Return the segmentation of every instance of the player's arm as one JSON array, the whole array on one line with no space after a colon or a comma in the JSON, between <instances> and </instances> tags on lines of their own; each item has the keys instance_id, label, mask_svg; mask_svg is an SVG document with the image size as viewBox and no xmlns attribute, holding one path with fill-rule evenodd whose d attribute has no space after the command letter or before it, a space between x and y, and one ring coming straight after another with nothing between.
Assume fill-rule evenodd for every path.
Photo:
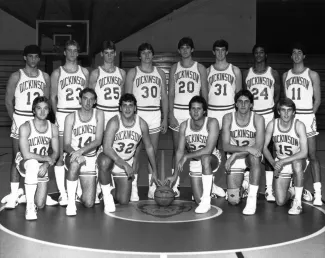
<instances>
[{"instance_id":1,"label":"player's arm","mask_svg":"<svg viewBox=\"0 0 325 258\"><path fill-rule=\"evenodd\" d=\"M85 88L89 86L89 72L87 68L81 67L82 71L85 76L85 78L86 82L84 88L85 86Z\"/></svg>"},{"instance_id":2,"label":"player's arm","mask_svg":"<svg viewBox=\"0 0 325 258\"><path fill-rule=\"evenodd\" d=\"M73 112L66 116L64 124L64 130L63 141L64 151L70 155L71 153L75 151L72 147L71 145L72 139L72 134L73 126L75 119L75 113Z\"/></svg>"},{"instance_id":3,"label":"player's arm","mask_svg":"<svg viewBox=\"0 0 325 258\"><path fill-rule=\"evenodd\" d=\"M90 74L89 81L89 88L95 89L96 83L99 76L99 69L98 68L94 69Z\"/></svg>"},{"instance_id":4,"label":"player's arm","mask_svg":"<svg viewBox=\"0 0 325 258\"><path fill-rule=\"evenodd\" d=\"M161 91L161 95L162 111L163 119L162 117L161 127L161 131L162 133L166 133L168 128L168 100L166 82L166 77L165 73L162 69L158 68L157 68L162 80Z\"/></svg>"},{"instance_id":5,"label":"player's arm","mask_svg":"<svg viewBox=\"0 0 325 258\"><path fill-rule=\"evenodd\" d=\"M271 69L272 74L274 78L274 110L276 110L276 106L280 98L281 88L281 82L279 74L276 70Z\"/></svg>"},{"instance_id":6,"label":"player's arm","mask_svg":"<svg viewBox=\"0 0 325 258\"><path fill-rule=\"evenodd\" d=\"M22 155L25 160L34 159L40 162L51 162L51 158L48 156L36 154L32 152L30 152L30 148L29 144L28 139L30 132L30 126L29 122L25 122L24 124L20 126L19 131L19 148Z\"/></svg>"},{"instance_id":7,"label":"player's arm","mask_svg":"<svg viewBox=\"0 0 325 258\"><path fill-rule=\"evenodd\" d=\"M46 84L44 89L43 92L45 97L49 98L50 94L50 88L51 82L50 78L48 74L44 72L43 73L42 71L45 82L45 84Z\"/></svg>"},{"instance_id":8,"label":"player's arm","mask_svg":"<svg viewBox=\"0 0 325 258\"><path fill-rule=\"evenodd\" d=\"M236 83L236 91L235 91L236 93L240 91L242 88L242 76L241 72L239 68L235 66L233 66L233 70L236 78L235 85Z\"/></svg>"},{"instance_id":9,"label":"player's arm","mask_svg":"<svg viewBox=\"0 0 325 258\"><path fill-rule=\"evenodd\" d=\"M178 123L174 115L174 108L175 90L175 74L177 66L177 63L171 67L171 68L169 76L168 93L168 99L169 111L168 116L169 120L169 124L174 127L178 125Z\"/></svg>"},{"instance_id":10,"label":"player's arm","mask_svg":"<svg viewBox=\"0 0 325 258\"><path fill-rule=\"evenodd\" d=\"M7 83L6 89L5 100L5 104L8 114L11 119L13 119L14 107L15 96L14 96L17 84L20 78L20 72L18 71L13 73L12 73Z\"/></svg>"},{"instance_id":11,"label":"player's arm","mask_svg":"<svg viewBox=\"0 0 325 258\"><path fill-rule=\"evenodd\" d=\"M218 121L214 118L207 118L205 119L209 119L208 124L208 130L209 132L206 145L205 147L199 150L193 152L187 153L184 156L186 159L187 160L195 158L199 158L203 156L203 155L207 155L212 154L213 150L214 150L217 143L219 132L219 128Z\"/></svg>"},{"instance_id":12,"label":"player's arm","mask_svg":"<svg viewBox=\"0 0 325 258\"><path fill-rule=\"evenodd\" d=\"M51 143L52 153L53 154L49 155L53 162L54 163L49 165L53 165L59 157L59 136L58 127L56 125L52 124L51 125L52 134Z\"/></svg>"},{"instance_id":13,"label":"player's arm","mask_svg":"<svg viewBox=\"0 0 325 258\"><path fill-rule=\"evenodd\" d=\"M120 71L122 78L122 82L120 88L121 86L121 94L122 96L125 92L125 85L126 77L126 73L123 69L119 68L118 68Z\"/></svg>"},{"instance_id":14,"label":"player's arm","mask_svg":"<svg viewBox=\"0 0 325 258\"><path fill-rule=\"evenodd\" d=\"M313 98L314 96L313 111L315 115L321 103L321 95L320 82L320 78L318 73L310 70L310 77L312 81L313 85Z\"/></svg>"},{"instance_id":15,"label":"player's arm","mask_svg":"<svg viewBox=\"0 0 325 258\"><path fill-rule=\"evenodd\" d=\"M154 148L151 142L149 134L149 129L147 124L143 119L139 117L140 121L140 126L142 133L142 140L144 144L145 149L148 156L149 161L152 168L152 177L153 177L152 181L154 181L157 185L161 185L161 184L158 179L157 165L156 162L155 153Z\"/></svg>"},{"instance_id":16,"label":"player's arm","mask_svg":"<svg viewBox=\"0 0 325 258\"><path fill-rule=\"evenodd\" d=\"M137 69L134 68L130 69L127 73L125 83L125 93L131 93L132 95L133 91L133 84L136 74L136 70Z\"/></svg>"},{"instance_id":17,"label":"player's arm","mask_svg":"<svg viewBox=\"0 0 325 258\"><path fill-rule=\"evenodd\" d=\"M58 98L57 100L58 89L58 85L60 73L60 71L61 70L57 69L53 71L51 75L51 79L50 94L51 106L54 113L56 113L57 109L57 104Z\"/></svg>"},{"instance_id":18,"label":"player's arm","mask_svg":"<svg viewBox=\"0 0 325 258\"><path fill-rule=\"evenodd\" d=\"M263 116L256 114L255 115L254 119L256 130L256 134L255 143L252 147L259 151L261 153L262 153L264 145L265 137L265 121ZM254 154L249 151L250 153L254 155Z\"/></svg>"},{"instance_id":19,"label":"player's arm","mask_svg":"<svg viewBox=\"0 0 325 258\"><path fill-rule=\"evenodd\" d=\"M243 89L247 90L246 78L247 78L249 70L245 70L242 75L242 83Z\"/></svg>"},{"instance_id":20,"label":"player's arm","mask_svg":"<svg viewBox=\"0 0 325 258\"><path fill-rule=\"evenodd\" d=\"M198 70L200 74L201 84L201 95L208 103L208 86L207 75L207 71L205 67L201 64L198 64Z\"/></svg>"},{"instance_id":21,"label":"player's arm","mask_svg":"<svg viewBox=\"0 0 325 258\"><path fill-rule=\"evenodd\" d=\"M285 72L282 76L282 84L284 95L284 97L287 97L286 94L285 82L287 77L288 72Z\"/></svg>"},{"instance_id":22,"label":"player's arm","mask_svg":"<svg viewBox=\"0 0 325 258\"><path fill-rule=\"evenodd\" d=\"M268 125L266 129L265 136L265 138L263 150L264 157L268 160L271 165L274 166L275 162L274 158L273 157L268 148L268 146L272 138L273 134L274 120L272 120Z\"/></svg>"}]
</instances>

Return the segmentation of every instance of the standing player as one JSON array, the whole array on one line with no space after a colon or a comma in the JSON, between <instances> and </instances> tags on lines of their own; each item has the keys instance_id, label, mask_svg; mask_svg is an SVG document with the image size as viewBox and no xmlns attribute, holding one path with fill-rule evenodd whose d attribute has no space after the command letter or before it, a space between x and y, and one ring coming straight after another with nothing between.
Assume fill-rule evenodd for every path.
<instances>
[{"instance_id":1,"label":"standing player","mask_svg":"<svg viewBox=\"0 0 325 258\"><path fill-rule=\"evenodd\" d=\"M237 92L241 90L242 86L242 79L241 72L239 68L227 62L228 48L228 42L222 39L221 39L214 42L212 49L212 51L215 56L215 63L209 67L207 71L208 75L208 86L209 90L208 97L208 113L209 117L216 118L218 122L220 130L222 129L222 120L224 115L230 112L235 112L235 108L234 97ZM223 197L225 196L225 192L219 186L218 188L214 183L212 192L216 195Z\"/></svg>"},{"instance_id":2,"label":"standing player","mask_svg":"<svg viewBox=\"0 0 325 258\"><path fill-rule=\"evenodd\" d=\"M180 124L190 118L188 110L188 105L193 96L201 94L206 101L208 97L207 80L206 68L202 65L192 59L192 54L194 51L194 44L192 39L188 37L183 37L178 43L178 52L182 59L171 67L169 79L169 88L168 92L169 96L169 126L172 130L173 144L173 158L174 160L178 148L179 136L179 130ZM179 177L173 189L176 194L176 197L179 197L179 191L177 187L179 186ZM172 169L172 173L174 173L174 169Z\"/></svg>"},{"instance_id":3,"label":"standing player","mask_svg":"<svg viewBox=\"0 0 325 258\"><path fill-rule=\"evenodd\" d=\"M179 140L177 152L176 151L175 166L176 170L173 176L166 179L164 183L172 185L176 182L180 172L183 171L183 167L186 161L190 159L190 174L193 193L195 201L199 204L195 211L197 213L205 213L209 211L211 207L211 195L210 197L213 181L213 173L217 172L221 161L220 156L216 147L219 134L219 130L218 121L214 118L207 117L207 104L204 98L200 96L194 96L189 103L190 118L181 123L179 133ZM188 146L189 153L185 153L185 147Z\"/></svg>"},{"instance_id":4,"label":"standing player","mask_svg":"<svg viewBox=\"0 0 325 258\"><path fill-rule=\"evenodd\" d=\"M94 90L89 88L84 88L79 94L79 101L81 105L81 109L75 111L67 116L65 120L64 137L64 150L67 154L65 162L68 168L67 179L68 205L66 209L66 215L71 216L75 216L77 211L75 201L75 197L77 188L78 176L80 179L82 194L80 198L83 204L87 207L92 207L95 201L96 187L96 165L97 149L100 145L103 137L104 123L104 116L103 111L95 109L93 107L97 100L97 96Z\"/></svg>"},{"instance_id":5,"label":"standing player","mask_svg":"<svg viewBox=\"0 0 325 258\"><path fill-rule=\"evenodd\" d=\"M255 215L257 199L257 193L259 185L261 170L261 164L260 164L264 142L265 129L264 118L251 110L253 106L253 96L249 90L240 90L235 96L236 113L228 113L223 118L223 122L222 139L224 151L228 153L228 158L225 165L227 176L227 184L228 202L233 205L238 205L241 199L240 188L241 188L245 169L250 166L249 186L247 202L242 214L249 215Z\"/></svg>"},{"instance_id":6,"label":"standing player","mask_svg":"<svg viewBox=\"0 0 325 258\"><path fill-rule=\"evenodd\" d=\"M315 115L321 103L320 77L317 72L311 70L304 66L305 53L304 48L301 44L297 43L292 48L292 53L291 57L293 61L293 68L283 74L283 83L286 97L292 99L296 106L296 112L295 117L305 124L307 136L308 148L308 159L310 160L313 180L314 182L313 186L315 191L313 205L322 206L321 181L321 175L320 164L316 154L316 135L318 135L316 124L316 119Z\"/></svg>"},{"instance_id":7,"label":"standing player","mask_svg":"<svg viewBox=\"0 0 325 258\"><path fill-rule=\"evenodd\" d=\"M248 90L253 94L254 98L254 102L253 111L260 115L264 116L265 123L265 127L274 117L274 109L276 104L279 100L280 94L280 78L278 72L267 65L267 54L266 47L261 44L257 44L253 47L252 51L254 58L254 65L243 73L244 88ZM266 181L266 186L265 197L267 201L275 201L275 199L272 188L273 179L273 175L272 166L266 161L265 165ZM273 153L272 143L269 145L270 153Z\"/></svg>"},{"instance_id":8,"label":"standing player","mask_svg":"<svg viewBox=\"0 0 325 258\"><path fill-rule=\"evenodd\" d=\"M25 216L26 220L37 220L37 208L43 208L46 202L48 175L48 167L54 165L59 155L59 149L58 130L56 126L46 119L50 110L50 105L48 100L45 96L34 98L32 106L32 111L34 115L34 118L22 124L19 129L19 142L20 152L17 153L16 158L16 162L17 168L22 176L25 178L26 206L26 211ZM48 153L50 145L52 150L51 154Z\"/></svg>"},{"instance_id":9,"label":"standing player","mask_svg":"<svg viewBox=\"0 0 325 258\"><path fill-rule=\"evenodd\" d=\"M57 186L60 193L59 202L61 206L66 206L68 203L67 195L65 187L65 170L63 164L63 142L64 122L67 115L80 108L79 95L82 89L88 86L89 73L87 69L78 65L77 59L80 48L78 43L74 40L66 41L64 53L66 62L64 66L60 66L58 69L54 70L51 76L51 97L52 107L56 116L56 120L59 130L60 152L60 156L54 168Z\"/></svg>"},{"instance_id":10,"label":"standing player","mask_svg":"<svg viewBox=\"0 0 325 258\"><path fill-rule=\"evenodd\" d=\"M105 132L103 143L104 152L99 154L97 162L99 171L99 181L102 188L104 204L104 213L115 212L115 206L111 190L116 187L114 197L121 204L128 204L131 196L132 178L134 175L134 155L142 139L152 168L152 175L150 184L154 183L160 186L160 183L157 178L157 169L154 148L150 141L148 125L140 116L136 115L137 107L137 101L132 94L125 94L120 99L119 104L120 114L112 118L108 123ZM114 182L112 182L112 175L114 178Z\"/></svg>"},{"instance_id":11,"label":"standing player","mask_svg":"<svg viewBox=\"0 0 325 258\"><path fill-rule=\"evenodd\" d=\"M153 66L154 48L148 43L142 43L138 49L138 56L141 62L140 66L138 66L129 70L126 77L126 93L133 93L138 103L138 115L146 121L149 127L149 133L151 142L154 148L154 154L157 156L160 132L166 133L167 129L168 101L166 85L166 77L164 72L160 68ZM140 200L137 193L137 176L136 174L133 183L131 200L134 201ZM148 198L154 198L154 193L156 189L156 185L154 184L149 186ZM149 178L149 182L151 182L152 168L148 163ZM136 160L140 152L138 150ZM161 111L163 116L161 118ZM160 99L161 101L161 107L160 104Z\"/></svg>"},{"instance_id":12,"label":"standing player","mask_svg":"<svg viewBox=\"0 0 325 258\"><path fill-rule=\"evenodd\" d=\"M27 121L33 118L32 105L34 99L39 96L49 96L50 79L48 74L38 69L38 66L40 59L41 52L39 47L35 45L29 45L24 48L23 55L25 62L25 67L12 74L11 75L8 81L6 89L5 102L9 117L12 119L12 124L10 137L12 137L13 152L10 176L10 182L11 194L6 196L1 202L6 202L6 208L13 209L17 205L19 184L20 177L15 164L15 159L16 155L19 150L19 127Z\"/></svg>"},{"instance_id":13,"label":"standing player","mask_svg":"<svg viewBox=\"0 0 325 258\"><path fill-rule=\"evenodd\" d=\"M305 125L295 117L296 108L294 103L291 99L285 98L286 99L281 99L277 106L277 108L280 118L271 121L268 125L266 131L264 147L263 152L265 156L275 169L274 174L275 178L274 183L276 203L281 206L285 204L289 199L294 197L293 204L288 213L292 215L299 215L302 211L301 199L303 190L303 175L306 165L306 159L308 151L307 138ZM268 148L268 146L272 138L276 149L276 159L274 159ZM294 178L294 192L289 187L292 173Z\"/></svg>"}]
</instances>

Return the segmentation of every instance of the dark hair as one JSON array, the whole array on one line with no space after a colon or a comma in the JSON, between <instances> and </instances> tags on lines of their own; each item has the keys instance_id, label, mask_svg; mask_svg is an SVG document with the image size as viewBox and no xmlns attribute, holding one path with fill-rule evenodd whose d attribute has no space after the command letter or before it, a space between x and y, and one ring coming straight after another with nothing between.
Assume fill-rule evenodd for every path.
<instances>
[{"instance_id":1,"label":"dark hair","mask_svg":"<svg viewBox=\"0 0 325 258\"><path fill-rule=\"evenodd\" d=\"M178 48L179 50L182 46L187 45L191 48L194 49L194 43L192 39L193 38L187 37L183 37L178 43Z\"/></svg>"},{"instance_id":2,"label":"dark hair","mask_svg":"<svg viewBox=\"0 0 325 258\"><path fill-rule=\"evenodd\" d=\"M43 102L47 104L49 108L49 112L51 110L51 106L48 98L44 96L40 96L36 97L33 101L32 106L32 111L34 114L37 104L38 104Z\"/></svg>"},{"instance_id":3,"label":"dark hair","mask_svg":"<svg viewBox=\"0 0 325 258\"><path fill-rule=\"evenodd\" d=\"M250 101L251 104L253 104L254 97L250 91L248 90L243 89L238 92L236 94L234 98L235 103L236 103L238 99L242 96L246 96Z\"/></svg>"},{"instance_id":4,"label":"dark hair","mask_svg":"<svg viewBox=\"0 0 325 258\"><path fill-rule=\"evenodd\" d=\"M282 98L284 99L280 99L280 100L277 104L277 111L280 112L280 110L281 106L285 106L291 108L292 108L293 111L296 112L296 106L295 104L291 99L287 98Z\"/></svg>"},{"instance_id":5,"label":"dark hair","mask_svg":"<svg viewBox=\"0 0 325 258\"><path fill-rule=\"evenodd\" d=\"M27 56L29 54L36 54L40 57L41 56L41 52L40 48L36 45L29 45L25 47L23 51L23 56Z\"/></svg>"},{"instance_id":6,"label":"dark hair","mask_svg":"<svg viewBox=\"0 0 325 258\"><path fill-rule=\"evenodd\" d=\"M291 46L291 54L295 48L296 49L301 50L304 55L306 54L305 52L306 50L304 45L300 42L294 42Z\"/></svg>"},{"instance_id":7,"label":"dark hair","mask_svg":"<svg viewBox=\"0 0 325 258\"><path fill-rule=\"evenodd\" d=\"M138 50L137 54L139 58L141 56L141 52L145 50L150 50L154 56L154 50L151 44L149 43L142 43L138 48Z\"/></svg>"},{"instance_id":8,"label":"dark hair","mask_svg":"<svg viewBox=\"0 0 325 258\"><path fill-rule=\"evenodd\" d=\"M253 55L254 54L256 49L258 48L262 48L263 49L265 54L269 53L268 52L266 45L265 45L261 43L257 43L253 46L252 51Z\"/></svg>"},{"instance_id":9,"label":"dark hair","mask_svg":"<svg viewBox=\"0 0 325 258\"><path fill-rule=\"evenodd\" d=\"M189 110L191 110L192 104L195 103L201 103L204 111L205 111L206 114L207 112L208 106L206 100L201 96L197 95L193 97L192 98L189 103Z\"/></svg>"},{"instance_id":10,"label":"dark hair","mask_svg":"<svg viewBox=\"0 0 325 258\"><path fill-rule=\"evenodd\" d=\"M97 95L94 89L90 88L86 87L88 88L85 88L79 92L79 98L82 99L83 95L87 93L92 93L94 96L96 101L97 99Z\"/></svg>"},{"instance_id":11,"label":"dark hair","mask_svg":"<svg viewBox=\"0 0 325 258\"><path fill-rule=\"evenodd\" d=\"M215 51L215 48L218 47L220 48L225 47L226 51L228 51L228 42L223 39L218 39L220 40L215 41L213 45L213 49L211 50Z\"/></svg>"},{"instance_id":12,"label":"dark hair","mask_svg":"<svg viewBox=\"0 0 325 258\"><path fill-rule=\"evenodd\" d=\"M106 40L104 41L103 41L101 49L101 52L104 52L104 50L109 49L116 51L116 47L114 42L110 40Z\"/></svg>"},{"instance_id":13,"label":"dark hair","mask_svg":"<svg viewBox=\"0 0 325 258\"><path fill-rule=\"evenodd\" d=\"M119 101L119 106L121 107L123 102L133 102L136 107L137 105L137 101L134 95L129 93L126 93L122 95Z\"/></svg>"},{"instance_id":14,"label":"dark hair","mask_svg":"<svg viewBox=\"0 0 325 258\"><path fill-rule=\"evenodd\" d=\"M65 43L65 47L64 50L66 51L69 46L76 46L77 48L78 53L80 50L80 46L78 42L74 40L69 40Z\"/></svg>"}]
</instances>

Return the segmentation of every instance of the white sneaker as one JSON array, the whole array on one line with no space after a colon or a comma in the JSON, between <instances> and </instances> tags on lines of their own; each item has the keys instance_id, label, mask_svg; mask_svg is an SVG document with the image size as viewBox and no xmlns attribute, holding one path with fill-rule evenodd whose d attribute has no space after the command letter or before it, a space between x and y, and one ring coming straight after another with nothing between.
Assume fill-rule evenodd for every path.
<instances>
[{"instance_id":1,"label":"white sneaker","mask_svg":"<svg viewBox=\"0 0 325 258\"><path fill-rule=\"evenodd\" d=\"M301 205L297 199L294 199L292 205L291 209L289 209L288 214L293 215L297 215L301 214L302 210L302 206Z\"/></svg>"},{"instance_id":2,"label":"white sneaker","mask_svg":"<svg viewBox=\"0 0 325 258\"><path fill-rule=\"evenodd\" d=\"M5 209L14 209L18 204L18 199L16 198L11 194L7 197L6 201L7 200L6 204L5 205Z\"/></svg>"},{"instance_id":3,"label":"white sneaker","mask_svg":"<svg viewBox=\"0 0 325 258\"><path fill-rule=\"evenodd\" d=\"M303 189L303 193L302 198L306 201L310 202L313 201L314 198L313 197L310 191L306 189Z\"/></svg>"},{"instance_id":4,"label":"white sneaker","mask_svg":"<svg viewBox=\"0 0 325 258\"><path fill-rule=\"evenodd\" d=\"M251 215L255 214L256 210L257 198L256 196L248 196L247 198L246 205L243 211L241 212L245 215Z\"/></svg>"},{"instance_id":5,"label":"white sneaker","mask_svg":"<svg viewBox=\"0 0 325 258\"><path fill-rule=\"evenodd\" d=\"M131 194L130 201L133 202L139 201L138 188L136 185L132 185Z\"/></svg>"},{"instance_id":6,"label":"white sneaker","mask_svg":"<svg viewBox=\"0 0 325 258\"><path fill-rule=\"evenodd\" d=\"M116 211L116 209L114 201L112 194L110 194L106 196L105 195L103 196L104 204L104 213L108 214Z\"/></svg>"},{"instance_id":7,"label":"white sneaker","mask_svg":"<svg viewBox=\"0 0 325 258\"><path fill-rule=\"evenodd\" d=\"M67 193L61 193L60 198L59 196L58 201L60 205L61 206L67 206L68 204L68 198Z\"/></svg>"},{"instance_id":8,"label":"white sneaker","mask_svg":"<svg viewBox=\"0 0 325 258\"><path fill-rule=\"evenodd\" d=\"M226 195L225 191L220 187L216 185L213 183L212 188L212 194L214 194L218 196L219 197L220 197L224 198Z\"/></svg>"},{"instance_id":9,"label":"white sneaker","mask_svg":"<svg viewBox=\"0 0 325 258\"><path fill-rule=\"evenodd\" d=\"M195 213L201 214L206 213L211 209L211 200L210 198L206 199L206 200L202 198L201 201L198 206L195 210Z\"/></svg>"},{"instance_id":10,"label":"white sneaker","mask_svg":"<svg viewBox=\"0 0 325 258\"><path fill-rule=\"evenodd\" d=\"M66 215L69 216L76 216L77 214L77 209L75 203L69 203L66 208Z\"/></svg>"},{"instance_id":11,"label":"white sneaker","mask_svg":"<svg viewBox=\"0 0 325 258\"><path fill-rule=\"evenodd\" d=\"M154 199L154 194L156 190L156 185L154 184L151 185L153 186L149 186L148 197L150 199Z\"/></svg>"},{"instance_id":12,"label":"white sneaker","mask_svg":"<svg viewBox=\"0 0 325 258\"><path fill-rule=\"evenodd\" d=\"M269 189L267 188L265 192L265 199L269 202L275 202L275 198L274 194L273 189Z\"/></svg>"},{"instance_id":13,"label":"white sneaker","mask_svg":"<svg viewBox=\"0 0 325 258\"><path fill-rule=\"evenodd\" d=\"M322 206L323 204L322 200L322 196L321 193L316 193L315 191L313 205L318 206Z\"/></svg>"},{"instance_id":14,"label":"white sneaker","mask_svg":"<svg viewBox=\"0 0 325 258\"><path fill-rule=\"evenodd\" d=\"M172 189L175 195L175 199L176 198L180 197L180 192L177 187L176 187L172 188Z\"/></svg>"},{"instance_id":15,"label":"white sneaker","mask_svg":"<svg viewBox=\"0 0 325 258\"><path fill-rule=\"evenodd\" d=\"M3 204L7 203L7 200L11 198L11 193L5 196L1 199L1 203ZM19 188L17 194L18 195L17 199L21 198L20 197L24 195L24 190L23 188Z\"/></svg>"},{"instance_id":16,"label":"white sneaker","mask_svg":"<svg viewBox=\"0 0 325 258\"><path fill-rule=\"evenodd\" d=\"M27 220L37 220L37 210L35 206L36 205L33 205L29 207L26 207L25 218Z\"/></svg>"},{"instance_id":17,"label":"white sneaker","mask_svg":"<svg viewBox=\"0 0 325 258\"><path fill-rule=\"evenodd\" d=\"M54 206L58 205L58 202L52 199L51 196L47 195L46 200L46 205L49 206Z\"/></svg>"}]
</instances>

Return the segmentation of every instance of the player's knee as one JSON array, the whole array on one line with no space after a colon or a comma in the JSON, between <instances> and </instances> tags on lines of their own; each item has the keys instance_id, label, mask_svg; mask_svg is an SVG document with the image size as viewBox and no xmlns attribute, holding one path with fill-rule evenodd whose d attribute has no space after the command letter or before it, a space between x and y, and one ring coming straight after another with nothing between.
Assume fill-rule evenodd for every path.
<instances>
[{"instance_id":1,"label":"player's knee","mask_svg":"<svg viewBox=\"0 0 325 258\"><path fill-rule=\"evenodd\" d=\"M98 157L97 158L97 163L99 171L106 171L106 169L108 169L111 163L111 162L110 158L105 155L104 153L100 153Z\"/></svg>"},{"instance_id":2,"label":"player's knee","mask_svg":"<svg viewBox=\"0 0 325 258\"><path fill-rule=\"evenodd\" d=\"M276 196L275 195L276 203L278 206L282 206L286 204L286 199L284 198L280 198Z\"/></svg>"},{"instance_id":3,"label":"player's knee","mask_svg":"<svg viewBox=\"0 0 325 258\"><path fill-rule=\"evenodd\" d=\"M86 199L88 200L83 200L83 205L87 208L92 208L94 205L94 200L90 200Z\"/></svg>"},{"instance_id":4,"label":"player's knee","mask_svg":"<svg viewBox=\"0 0 325 258\"><path fill-rule=\"evenodd\" d=\"M39 209L43 209L45 206L45 201L36 200L35 203L36 207Z\"/></svg>"},{"instance_id":5,"label":"player's knee","mask_svg":"<svg viewBox=\"0 0 325 258\"><path fill-rule=\"evenodd\" d=\"M238 188L234 189L227 189L228 197L228 202L233 205L237 205L239 204L241 199L240 196L240 189Z\"/></svg>"},{"instance_id":6,"label":"player's knee","mask_svg":"<svg viewBox=\"0 0 325 258\"><path fill-rule=\"evenodd\" d=\"M297 161L293 161L292 164L293 172L294 170L295 174L299 174L297 175L303 174L304 168L304 166L302 160L295 160Z\"/></svg>"},{"instance_id":7,"label":"player's knee","mask_svg":"<svg viewBox=\"0 0 325 258\"><path fill-rule=\"evenodd\" d=\"M125 205L129 204L129 198L120 198L120 200L118 200L119 204L124 205Z\"/></svg>"}]
</instances>

